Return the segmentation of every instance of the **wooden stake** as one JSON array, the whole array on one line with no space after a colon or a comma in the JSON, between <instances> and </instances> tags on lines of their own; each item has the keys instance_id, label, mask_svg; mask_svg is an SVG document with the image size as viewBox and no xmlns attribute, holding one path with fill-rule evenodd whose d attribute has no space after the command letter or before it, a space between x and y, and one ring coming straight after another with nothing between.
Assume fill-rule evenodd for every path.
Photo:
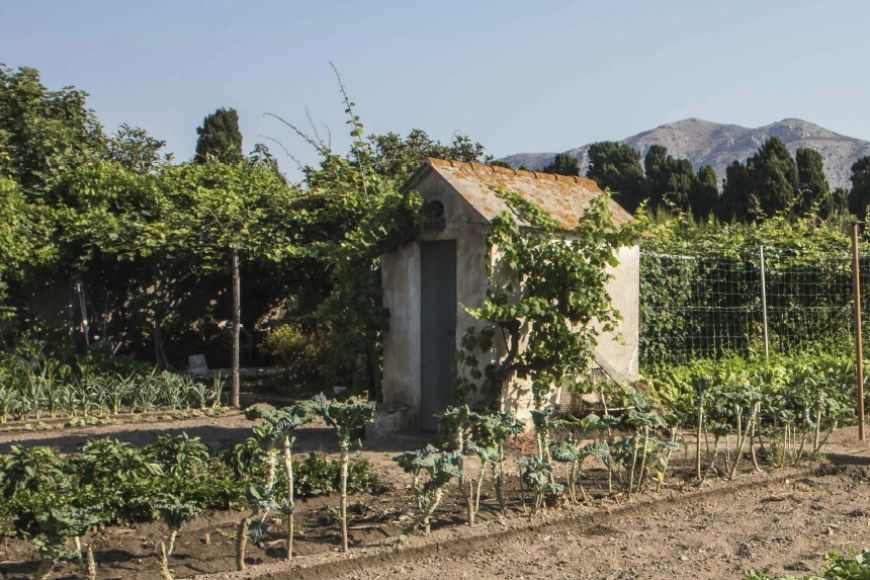
<instances>
[{"instance_id":1,"label":"wooden stake","mask_svg":"<svg viewBox=\"0 0 870 580\"><path fill-rule=\"evenodd\" d=\"M231 405L234 409L240 407L240 346L241 312L239 251L235 248L231 248L232 300L232 326L231 369Z\"/></svg>"},{"instance_id":2,"label":"wooden stake","mask_svg":"<svg viewBox=\"0 0 870 580\"><path fill-rule=\"evenodd\" d=\"M858 429L859 441L865 442L864 421L864 389L863 356L862 324L859 251L859 222L852 222L852 243L853 277L855 332L856 364L857 406Z\"/></svg>"}]
</instances>

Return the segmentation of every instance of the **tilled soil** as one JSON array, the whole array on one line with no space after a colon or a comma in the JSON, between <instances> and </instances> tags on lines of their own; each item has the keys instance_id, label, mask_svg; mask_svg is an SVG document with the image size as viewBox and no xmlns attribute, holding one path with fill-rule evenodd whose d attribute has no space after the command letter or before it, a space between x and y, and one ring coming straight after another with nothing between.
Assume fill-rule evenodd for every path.
<instances>
[{"instance_id":1,"label":"tilled soil","mask_svg":"<svg viewBox=\"0 0 870 580\"><path fill-rule=\"evenodd\" d=\"M418 560L371 567L361 571L351 571L339 577L358 579L416 578L429 580L453 578L584 578L593 579L740 578L748 568L767 568L779 574L804 575L822 566L824 553L833 550L841 551L870 545L870 468L851 466L837 469L835 474L799 478L711 497L688 497L663 507L641 507L584 528L581 524L551 530L544 527L539 534L525 534L493 544L485 543L481 549L453 554L448 547Z\"/></svg>"}]
</instances>

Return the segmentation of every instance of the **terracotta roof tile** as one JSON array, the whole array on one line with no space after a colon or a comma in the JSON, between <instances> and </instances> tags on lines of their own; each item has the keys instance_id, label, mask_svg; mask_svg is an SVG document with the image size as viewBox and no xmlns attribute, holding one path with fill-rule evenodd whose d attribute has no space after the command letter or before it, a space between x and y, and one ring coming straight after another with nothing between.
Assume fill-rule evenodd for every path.
<instances>
[{"instance_id":1,"label":"terracotta roof tile","mask_svg":"<svg viewBox=\"0 0 870 580\"><path fill-rule=\"evenodd\" d=\"M539 205L564 228L571 229L576 226L578 218L593 199L603 193L594 181L586 177L558 175L482 164L432 158L428 158L421 169L425 169L427 165L437 172L485 218L491 220L508 209L505 203L497 194L497 190L511 191ZM630 214L617 203L611 200L610 207L614 222L623 225L632 219Z\"/></svg>"}]
</instances>

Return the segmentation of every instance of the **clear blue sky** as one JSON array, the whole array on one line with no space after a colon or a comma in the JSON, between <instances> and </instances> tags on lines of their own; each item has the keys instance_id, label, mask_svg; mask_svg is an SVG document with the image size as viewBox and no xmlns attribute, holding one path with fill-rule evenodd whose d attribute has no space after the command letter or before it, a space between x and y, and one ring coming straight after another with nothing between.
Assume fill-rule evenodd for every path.
<instances>
[{"instance_id":1,"label":"clear blue sky","mask_svg":"<svg viewBox=\"0 0 870 580\"><path fill-rule=\"evenodd\" d=\"M239 110L246 150L265 135L281 139L297 157L312 162L314 153L277 122L262 115L271 111L302 125L306 111L331 128L336 146L344 144L343 108L328 61L336 62L368 131L406 131L416 126L445 141L457 130L469 134L498 156L521 151L559 151L594 140L617 139L660 124L691 116L755 127L787 117L800 117L847 135L870 139L870 3L862 1L757 0L751 1L471 1L331 1L130 0L2 0L0 7L0 63L39 68L48 87L74 85L90 93L90 103L109 131L124 122L147 128L181 158L191 157L202 116L222 105ZM294 164L282 158L282 166L292 174Z\"/></svg>"}]
</instances>

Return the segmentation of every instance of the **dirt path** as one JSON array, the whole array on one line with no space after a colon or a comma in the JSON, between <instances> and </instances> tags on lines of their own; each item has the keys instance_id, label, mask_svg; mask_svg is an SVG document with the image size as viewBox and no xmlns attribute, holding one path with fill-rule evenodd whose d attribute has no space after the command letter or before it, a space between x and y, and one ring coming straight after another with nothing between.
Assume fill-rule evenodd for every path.
<instances>
[{"instance_id":1,"label":"dirt path","mask_svg":"<svg viewBox=\"0 0 870 580\"><path fill-rule=\"evenodd\" d=\"M358 579L414 578L429 580L455 578L587 578L591 579L740 578L748 567L769 567L778 573L803 574L820 567L824 552L870 545L870 468L851 466L837 475L805 478L712 498L691 499L657 510L640 509L585 528L545 531L533 536L506 540L479 550L452 554L449 548L419 560L348 573L340 577Z\"/></svg>"},{"instance_id":2,"label":"dirt path","mask_svg":"<svg viewBox=\"0 0 870 580\"><path fill-rule=\"evenodd\" d=\"M221 415L173 419L150 418L143 422L127 422L119 421L113 424L78 427L64 427L34 431L0 429L0 454L8 453L10 445L29 446L52 446L63 452L73 452L89 439L105 437L111 437L139 446L152 443L161 435L178 435L185 432L192 437L199 437L214 450L222 450L251 436L253 423L240 411L226 410ZM296 448L301 451L315 451L329 453L337 452L337 444L331 428L318 420L298 430ZM366 452L372 451L375 458L382 453L390 453L418 446L431 439L432 435L418 434L397 434L388 438L364 441Z\"/></svg>"}]
</instances>

